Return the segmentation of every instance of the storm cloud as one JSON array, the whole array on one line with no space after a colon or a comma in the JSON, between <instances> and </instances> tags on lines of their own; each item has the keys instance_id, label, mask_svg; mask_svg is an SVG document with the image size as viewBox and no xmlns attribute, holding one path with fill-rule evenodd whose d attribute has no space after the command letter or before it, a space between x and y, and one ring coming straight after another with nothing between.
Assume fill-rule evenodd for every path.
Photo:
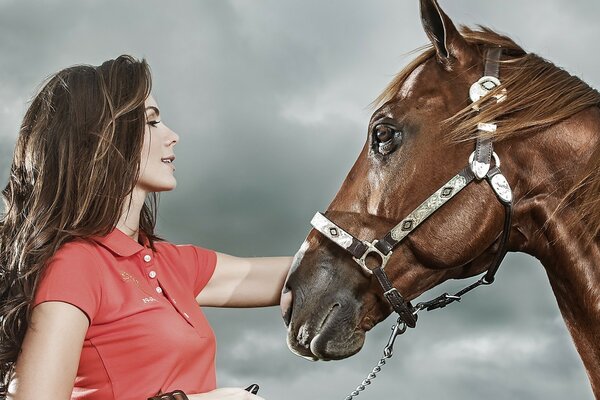
<instances>
[{"instance_id":1,"label":"storm cloud","mask_svg":"<svg viewBox=\"0 0 600 400\"><path fill-rule=\"evenodd\" d=\"M415 56L409 52L428 43L421 26L417 0L327 1L256 0L136 1L0 0L0 177L5 183L19 125L31 97L46 76L73 64L97 64L124 53L147 59L153 71L153 90L165 122L181 137L176 148L178 189L161 195L157 232L175 243L192 243L239 256L293 255L306 236L313 212L326 209L365 141L371 103L397 72ZM397 339L396 354L362 398L443 399L593 399L585 371L559 313L544 270L537 260L525 255L511 253L503 263L496 284L481 289L441 311L421 316L418 328ZM235 310L211 309L206 310L218 338L218 386L244 386L257 381L265 398L291 400L344 398L365 376L380 357L394 317L378 325L368 334L364 350L348 360L311 363L292 354L285 345L285 331L278 308ZM488 26L513 38L526 49L551 60L595 87L600 87L600 59L598 52L600 2L593 0L548 0L543 2L442 0L441 5L457 24ZM462 283L450 282L425 297L460 287Z\"/></svg>"}]
</instances>

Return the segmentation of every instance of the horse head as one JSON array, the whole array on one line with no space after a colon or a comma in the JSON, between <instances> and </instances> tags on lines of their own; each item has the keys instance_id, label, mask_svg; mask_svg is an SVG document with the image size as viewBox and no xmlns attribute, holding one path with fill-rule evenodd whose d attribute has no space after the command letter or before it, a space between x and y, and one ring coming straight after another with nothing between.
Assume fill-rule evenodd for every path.
<instances>
[{"instance_id":1,"label":"horse head","mask_svg":"<svg viewBox=\"0 0 600 400\"><path fill-rule=\"evenodd\" d=\"M471 156L480 140L494 138L495 161L491 159L491 167L500 162L507 181L514 183L514 196L524 199L546 171L542 168L526 177L520 176L525 164L545 160L536 147L551 146L546 139L536 141L526 133L538 132L561 118L550 121L529 111L540 103L527 97L527 89L517 87L525 81L548 72L556 73L589 97L575 108L573 99L567 99L571 115L599 102L599 96L584 84L536 56L529 55L510 39L484 28L476 31L465 28L460 32L435 0L420 0L422 26L432 46L407 66L390 84L377 101L377 108L369 121L366 143L334 199L308 236L296 255L282 295L282 307L288 331L288 345L293 352L308 359L332 360L349 357L361 349L367 332L394 310L378 279L369 271L380 265L386 256L385 272L392 286L399 292L406 303L446 280L467 278L485 272L503 250L525 251L528 244L522 229L515 224L508 228L511 235L508 243L503 243L506 208L486 179L476 179L450 198L416 228L405 226L410 233L388 255L385 248L369 252L361 267L352 253L353 246L363 246L385 236L434 193L442 193L449 181L473 161ZM480 98L468 97L473 84L481 79L490 62L488 55L489 48L502 48L502 60L496 60L502 84L496 85ZM514 116L530 114L528 122ZM535 207L523 200L523 207ZM361 238L362 243L353 243L354 238ZM347 240L347 246L340 245L340 240Z\"/></svg>"}]
</instances>

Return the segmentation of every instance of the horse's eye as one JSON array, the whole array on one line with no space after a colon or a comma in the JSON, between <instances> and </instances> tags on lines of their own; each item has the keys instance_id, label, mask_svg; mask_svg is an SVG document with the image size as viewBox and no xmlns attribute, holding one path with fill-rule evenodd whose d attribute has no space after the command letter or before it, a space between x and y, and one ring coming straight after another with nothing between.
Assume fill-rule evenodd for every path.
<instances>
[{"instance_id":1,"label":"horse's eye","mask_svg":"<svg viewBox=\"0 0 600 400\"><path fill-rule=\"evenodd\" d=\"M376 125L373 129L373 139L376 151L383 155L386 155L394 151L396 148L398 140L396 140L400 133L394 126L387 124L383 123Z\"/></svg>"},{"instance_id":2,"label":"horse's eye","mask_svg":"<svg viewBox=\"0 0 600 400\"><path fill-rule=\"evenodd\" d=\"M388 125L380 124L375 127L374 130L377 141L382 144L390 141L394 138L396 131L394 128Z\"/></svg>"}]
</instances>

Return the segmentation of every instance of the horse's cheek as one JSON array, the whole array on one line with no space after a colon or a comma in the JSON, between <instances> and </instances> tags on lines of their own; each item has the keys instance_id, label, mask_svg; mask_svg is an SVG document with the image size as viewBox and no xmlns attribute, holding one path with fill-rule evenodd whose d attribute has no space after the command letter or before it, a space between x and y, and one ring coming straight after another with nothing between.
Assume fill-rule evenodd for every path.
<instances>
[{"instance_id":1,"label":"horse's cheek","mask_svg":"<svg viewBox=\"0 0 600 400\"><path fill-rule=\"evenodd\" d=\"M440 209L434 217L428 223L420 227L421 231L415 233L411 241L412 250L416 258L426 267L436 269L442 269L459 267L471 262L484 252L495 240L502 227L502 207L497 204L481 200L468 200L459 207L455 207L451 209Z\"/></svg>"}]
</instances>

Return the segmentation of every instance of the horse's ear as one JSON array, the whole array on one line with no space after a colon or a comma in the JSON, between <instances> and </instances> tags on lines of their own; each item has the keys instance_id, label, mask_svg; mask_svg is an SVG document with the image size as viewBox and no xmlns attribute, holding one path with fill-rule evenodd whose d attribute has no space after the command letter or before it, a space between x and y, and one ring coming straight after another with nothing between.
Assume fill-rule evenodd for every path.
<instances>
[{"instance_id":1,"label":"horse's ear","mask_svg":"<svg viewBox=\"0 0 600 400\"><path fill-rule=\"evenodd\" d=\"M427 35L435 48L438 60L446 69L451 69L454 63L464 64L468 62L471 57L472 51L469 45L456 28L451 20L440 7L437 0L420 0L420 7L422 24Z\"/></svg>"}]
</instances>

